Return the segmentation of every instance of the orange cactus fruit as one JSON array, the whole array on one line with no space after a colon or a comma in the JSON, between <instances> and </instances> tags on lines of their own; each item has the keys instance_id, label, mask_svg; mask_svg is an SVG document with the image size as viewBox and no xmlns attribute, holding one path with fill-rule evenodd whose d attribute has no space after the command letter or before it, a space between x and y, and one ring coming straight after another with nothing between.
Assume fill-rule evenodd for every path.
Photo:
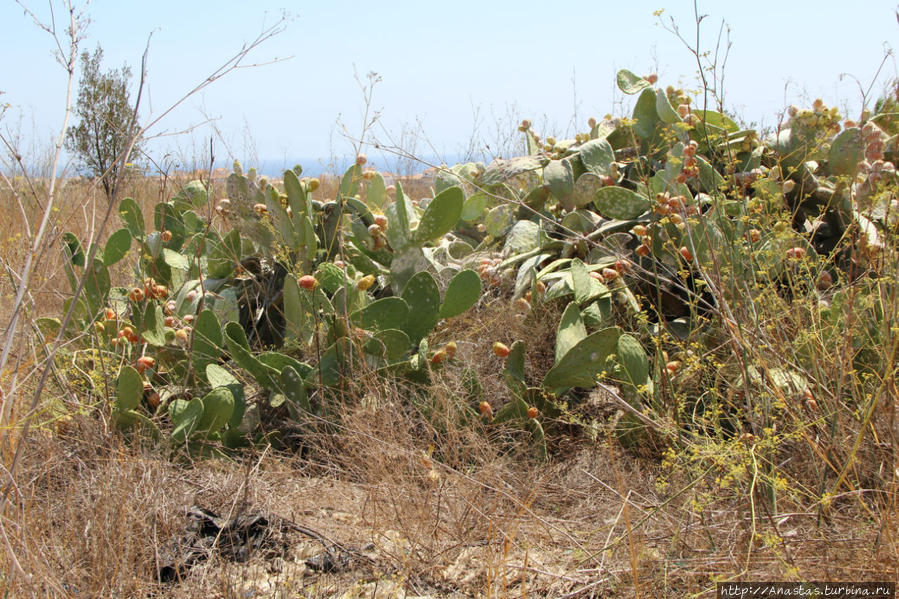
<instances>
[{"instance_id":1,"label":"orange cactus fruit","mask_svg":"<svg viewBox=\"0 0 899 599\"><path fill-rule=\"evenodd\" d=\"M489 420L493 420L493 409L487 401L481 401L479 405L479 411L482 417Z\"/></svg>"},{"instance_id":2,"label":"orange cactus fruit","mask_svg":"<svg viewBox=\"0 0 899 599\"><path fill-rule=\"evenodd\" d=\"M688 262L693 260L693 256L691 250L685 246L682 246L679 250L681 257Z\"/></svg>"},{"instance_id":3,"label":"orange cactus fruit","mask_svg":"<svg viewBox=\"0 0 899 599\"><path fill-rule=\"evenodd\" d=\"M442 349L435 352L432 356L430 361L432 365L437 365L447 360L447 353L445 349Z\"/></svg>"},{"instance_id":4,"label":"orange cactus fruit","mask_svg":"<svg viewBox=\"0 0 899 599\"><path fill-rule=\"evenodd\" d=\"M453 359L457 351L457 343L454 341L450 341L444 346L444 350L446 354L447 359Z\"/></svg>"},{"instance_id":5,"label":"orange cactus fruit","mask_svg":"<svg viewBox=\"0 0 899 599\"><path fill-rule=\"evenodd\" d=\"M129 293L129 298L132 302L136 303L140 303L145 298L144 292L142 289L135 287Z\"/></svg>"},{"instance_id":6,"label":"orange cactus fruit","mask_svg":"<svg viewBox=\"0 0 899 599\"><path fill-rule=\"evenodd\" d=\"M530 419L535 419L537 418L539 414L539 409L534 406L530 406L527 411L527 414Z\"/></svg>"},{"instance_id":7,"label":"orange cactus fruit","mask_svg":"<svg viewBox=\"0 0 899 599\"><path fill-rule=\"evenodd\" d=\"M805 248L799 247L793 247L786 250L786 257L789 259L799 260L805 257L806 253Z\"/></svg>"},{"instance_id":8,"label":"orange cactus fruit","mask_svg":"<svg viewBox=\"0 0 899 599\"><path fill-rule=\"evenodd\" d=\"M160 396L158 392L153 391L147 395L146 399L147 403L152 409L156 409L160 404Z\"/></svg>"},{"instance_id":9,"label":"orange cactus fruit","mask_svg":"<svg viewBox=\"0 0 899 599\"><path fill-rule=\"evenodd\" d=\"M510 348L504 344L500 342L494 342L492 348L493 353L497 356L501 358L507 357L510 353Z\"/></svg>"},{"instance_id":10,"label":"orange cactus fruit","mask_svg":"<svg viewBox=\"0 0 899 599\"><path fill-rule=\"evenodd\" d=\"M365 276L357 282L356 286L359 291L365 291L372 287L375 281L375 276L370 274Z\"/></svg>"},{"instance_id":11,"label":"orange cactus fruit","mask_svg":"<svg viewBox=\"0 0 899 599\"><path fill-rule=\"evenodd\" d=\"M318 285L318 281L314 276L310 275L303 275L298 280L298 285L302 288L312 291L316 289Z\"/></svg>"}]
</instances>

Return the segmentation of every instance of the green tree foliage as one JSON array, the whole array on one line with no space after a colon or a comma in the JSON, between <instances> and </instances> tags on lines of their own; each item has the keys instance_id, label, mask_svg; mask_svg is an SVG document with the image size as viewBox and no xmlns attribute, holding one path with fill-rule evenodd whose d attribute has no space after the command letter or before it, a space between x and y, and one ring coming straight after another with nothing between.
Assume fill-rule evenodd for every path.
<instances>
[{"instance_id":1,"label":"green tree foliage","mask_svg":"<svg viewBox=\"0 0 899 599\"><path fill-rule=\"evenodd\" d=\"M120 155L127 147L132 137L138 133L139 126L130 101L128 87L132 72L128 66L103 72L101 66L103 55L102 49L98 46L92 54L86 51L81 54L82 70L75 113L78 122L67 131L66 149L72 153L81 168L92 176L100 178L108 198L112 193L113 185L121 172ZM136 142L131 155L140 155L140 144Z\"/></svg>"}]
</instances>

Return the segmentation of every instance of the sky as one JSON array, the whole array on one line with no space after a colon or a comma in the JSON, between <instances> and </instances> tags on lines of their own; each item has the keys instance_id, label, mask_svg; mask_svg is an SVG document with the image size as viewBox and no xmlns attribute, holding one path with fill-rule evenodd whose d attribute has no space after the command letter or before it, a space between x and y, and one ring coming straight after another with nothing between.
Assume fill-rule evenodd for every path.
<instances>
[{"instance_id":1,"label":"sky","mask_svg":"<svg viewBox=\"0 0 899 599\"><path fill-rule=\"evenodd\" d=\"M378 169L409 169L408 162L372 145L401 147L405 152L446 162L472 152L477 158L511 154L521 139L515 128L521 118L530 118L539 132L565 137L586 129L587 118L628 114L634 100L615 90L615 71L625 67L639 74L658 73L659 84L698 89L696 57L671 30L673 22L692 45L698 37L692 0L567 1L495 0L438 2L406 1L242 2L197 0L138 2L95 0L87 6L82 49L103 48L105 69L132 66L134 95L143 52L147 48L147 83L140 114L144 125L154 120L286 13L282 32L255 48L246 58L247 68L236 69L184 101L150 129L149 153L160 167L185 168L207 162L210 142L219 165L235 159L277 170L299 162L312 173L338 158L355 155L358 138L365 132L365 152ZM857 117L863 91L873 85L872 97L899 73L895 57L889 56L874 80L884 58L899 42L896 0L743 2L698 0L700 50L712 58L721 29L730 32L723 86L725 108L749 124L772 127L788 104L810 105L817 96ZM0 0L0 102L9 104L0 128L19 140L26 155L44 156L63 121L67 75L54 59L55 42L12 0ZM41 19L49 22L51 2L58 21L67 17L60 1L24 2ZM362 85L369 83L368 73L378 73L368 103ZM377 120L367 131L363 126L366 105ZM718 52L719 67L726 52Z\"/></svg>"}]
</instances>

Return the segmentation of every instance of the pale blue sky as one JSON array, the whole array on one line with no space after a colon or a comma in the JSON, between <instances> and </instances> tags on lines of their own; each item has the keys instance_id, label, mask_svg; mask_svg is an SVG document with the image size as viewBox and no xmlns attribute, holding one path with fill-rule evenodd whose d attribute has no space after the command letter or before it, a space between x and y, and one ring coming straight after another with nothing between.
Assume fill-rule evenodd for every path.
<instances>
[{"instance_id":1,"label":"pale blue sky","mask_svg":"<svg viewBox=\"0 0 899 599\"><path fill-rule=\"evenodd\" d=\"M231 73L166 118L153 132L175 131L213 116L232 152L245 162L349 155L353 150L337 124L338 117L355 134L360 130L364 103L353 73L377 72L383 79L374 90L373 107L382 114L374 135L384 140L420 123L435 151L451 156L465 150L473 137L495 148L515 130L511 118L530 117L545 133L569 134L576 101L579 130L584 130L587 117L622 112L614 87L614 71L623 67L642 75L657 69L661 83L696 87L696 62L680 42L661 27L653 12L664 7L663 19L673 17L686 37L695 38L691 0L533 2L528 0L432 2L387 1L376 4L345 1L311 2L152 1L94 0L87 9L91 19L83 48L104 47L106 68L130 64L136 77L147 37L153 32L149 55L148 103L144 104L143 118L160 113L286 10L292 15L285 32L253 52L251 62L294 56L285 62ZM822 97L827 103L859 109L860 96L856 82L840 75L847 72L868 86L887 50L899 41L895 0L788 2L741 2L701 0L703 49L712 50L722 19L730 26L732 46L725 74L726 106L748 121L771 125L785 105ZM17 128L45 146L62 119L65 76L52 57L52 39L35 27L13 0L1 0L0 9L1 101L12 104L0 126ZM168 151L180 158L198 157L212 132L208 124L187 135L157 141L150 147L158 160ZM890 57L875 88L898 74L896 62ZM372 148L368 153L382 169L396 165ZM29 2L38 15L48 16L47 2ZM414 148L420 154L434 154L421 139ZM229 152L217 139L216 154L224 160Z\"/></svg>"}]
</instances>

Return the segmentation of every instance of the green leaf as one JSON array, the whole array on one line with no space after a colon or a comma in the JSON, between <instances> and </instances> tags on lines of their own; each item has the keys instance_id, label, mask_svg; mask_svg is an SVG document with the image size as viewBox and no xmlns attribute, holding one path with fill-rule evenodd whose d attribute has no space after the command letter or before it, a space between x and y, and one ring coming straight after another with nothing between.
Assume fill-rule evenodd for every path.
<instances>
[{"instance_id":1,"label":"green leaf","mask_svg":"<svg viewBox=\"0 0 899 599\"><path fill-rule=\"evenodd\" d=\"M386 232L386 236L392 248L396 251L401 251L410 244L412 237L411 226L414 220L415 210L410 200L404 196L401 183L397 181L396 188L396 200L389 205L385 211L388 221L388 228Z\"/></svg>"},{"instance_id":2,"label":"green leaf","mask_svg":"<svg viewBox=\"0 0 899 599\"><path fill-rule=\"evenodd\" d=\"M384 357L389 361L395 361L401 359L410 348L412 344L408 335L403 331L396 329L385 329L375 334L372 338L383 344L385 352Z\"/></svg>"},{"instance_id":3,"label":"green leaf","mask_svg":"<svg viewBox=\"0 0 899 599\"><path fill-rule=\"evenodd\" d=\"M85 253L77 237L73 233L67 232L62 235L62 239L65 244L68 257L73 265L83 267L86 262Z\"/></svg>"},{"instance_id":4,"label":"green leaf","mask_svg":"<svg viewBox=\"0 0 899 599\"><path fill-rule=\"evenodd\" d=\"M529 220L518 220L507 234L503 250L504 255L513 255L525 253L540 247L540 228L538 224Z\"/></svg>"},{"instance_id":5,"label":"green leaf","mask_svg":"<svg viewBox=\"0 0 899 599\"><path fill-rule=\"evenodd\" d=\"M350 320L357 326L366 330L373 330L396 329L402 326L406 321L409 315L409 305L403 299L396 297L387 297L375 301L361 309L354 312L350 315Z\"/></svg>"},{"instance_id":6,"label":"green leaf","mask_svg":"<svg viewBox=\"0 0 899 599\"><path fill-rule=\"evenodd\" d=\"M176 443L182 443L186 441L197 428L197 426L203 416L204 410L203 401L199 398L191 400L185 400L179 399L175 400L169 404L169 412L170 418L174 425L171 435L172 441Z\"/></svg>"},{"instance_id":7,"label":"green leaf","mask_svg":"<svg viewBox=\"0 0 899 599\"><path fill-rule=\"evenodd\" d=\"M587 337L587 331L576 302L572 302L568 304L559 324L556 341L555 354L555 364L558 364L567 353L580 342Z\"/></svg>"},{"instance_id":8,"label":"green leaf","mask_svg":"<svg viewBox=\"0 0 899 599\"><path fill-rule=\"evenodd\" d=\"M475 270L467 269L459 272L452 278L447 288L444 299L439 312L439 318L445 319L459 315L466 311L480 299L482 287L480 278Z\"/></svg>"},{"instance_id":9,"label":"green leaf","mask_svg":"<svg viewBox=\"0 0 899 599\"><path fill-rule=\"evenodd\" d=\"M488 196L482 192L476 192L466 199L463 205L461 216L461 220L468 222L476 219L483 215L489 200Z\"/></svg>"},{"instance_id":10,"label":"green leaf","mask_svg":"<svg viewBox=\"0 0 899 599\"><path fill-rule=\"evenodd\" d=\"M201 418L197 422L195 430L205 432L207 437L216 433L228 423L233 413L235 406L235 399L233 394L229 387L218 387L209 392L202 400L203 408L203 413Z\"/></svg>"},{"instance_id":11,"label":"green leaf","mask_svg":"<svg viewBox=\"0 0 899 599\"><path fill-rule=\"evenodd\" d=\"M168 248L163 248L162 250L164 262L169 266L174 269L186 271L190 269L190 265L187 257L178 252Z\"/></svg>"},{"instance_id":12,"label":"green leaf","mask_svg":"<svg viewBox=\"0 0 899 599\"><path fill-rule=\"evenodd\" d=\"M717 112L711 111L693 110L691 113L698 117L703 124L709 125L715 128L722 129L729 133L739 131L739 126L732 119ZM697 130L702 137L704 134L698 126Z\"/></svg>"},{"instance_id":13,"label":"green leaf","mask_svg":"<svg viewBox=\"0 0 899 599\"><path fill-rule=\"evenodd\" d=\"M646 79L638 76L626 69L620 69L616 76L617 85L622 92L629 95L635 94L646 88L650 87L652 85Z\"/></svg>"},{"instance_id":14,"label":"green leaf","mask_svg":"<svg viewBox=\"0 0 899 599\"><path fill-rule=\"evenodd\" d=\"M574 206L572 195L574 191L574 175L572 166L570 160L566 159L560 160L551 160L544 169L544 180L549 187L552 194L562 205L567 210L571 210Z\"/></svg>"},{"instance_id":15,"label":"green leaf","mask_svg":"<svg viewBox=\"0 0 899 599\"><path fill-rule=\"evenodd\" d=\"M231 385L239 385L240 383L237 378L233 376L230 372L223 367L217 364L208 364L205 369L206 378L212 388L221 387L227 387Z\"/></svg>"},{"instance_id":16,"label":"green leaf","mask_svg":"<svg viewBox=\"0 0 899 599\"><path fill-rule=\"evenodd\" d=\"M119 208L119 214L121 219L134 238L142 241L144 237L144 219L139 205L131 198L126 198L121 201Z\"/></svg>"},{"instance_id":17,"label":"green leaf","mask_svg":"<svg viewBox=\"0 0 899 599\"><path fill-rule=\"evenodd\" d=\"M670 102L666 93L659 91L656 95L656 112L662 121L668 124L672 124L682 122L681 118Z\"/></svg>"},{"instance_id":18,"label":"green leaf","mask_svg":"<svg viewBox=\"0 0 899 599\"><path fill-rule=\"evenodd\" d=\"M652 89L645 89L641 94L634 108L633 115L634 122L633 129L637 136L643 140L650 140L660 119L656 109L656 91Z\"/></svg>"},{"instance_id":19,"label":"green leaf","mask_svg":"<svg viewBox=\"0 0 899 599\"><path fill-rule=\"evenodd\" d=\"M583 262L579 258L574 258L571 263L570 269L572 285L575 296L575 301L579 304L586 302L593 297L593 293L592 278Z\"/></svg>"},{"instance_id":20,"label":"green leaf","mask_svg":"<svg viewBox=\"0 0 899 599\"><path fill-rule=\"evenodd\" d=\"M114 232L109 238L104 248L103 257L103 265L108 266L114 264L123 258L129 251L131 244L131 234L125 227Z\"/></svg>"},{"instance_id":21,"label":"green leaf","mask_svg":"<svg viewBox=\"0 0 899 599\"><path fill-rule=\"evenodd\" d=\"M424 271L429 267L429 261L425 258L422 248L414 246L407 246L404 250L397 252L394 256L390 264L390 271L391 287L394 294L399 295L405 287L408 282L416 273Z\"/></svg>"},{"instance_id":22,"label":"green leaf","mask_svg":"<svg viewBox=\"0 0 899 599\"><path fill-rule=\"evenodd\" d=\"M603 216L610 219L625 220L635 218L648 211L651 205L650 200L626 188L614 186L600 188L594 195L594 203L598 212Z\"/></svg>"},{"instance_id":23,"label":"green leaf","mask_svg":"<svg viewBox=\"0 0 899 599\"><path fill-rule=\"evenodd\" d=\"M191 357L195 369L201 373L209 371L209 365L218 361L222 353L223 337L220 323L214 312L207 307L199 315L194 322L192 347L193 351Z\"/></svg>"},{"instance_id":24,"label":"green leaf","mask_svg":"<svg viewBox=\"0 0 899 599\"><path fill-rule=\"evenodd\" d=\"M587 171L598 176L609 176L611 164L615 161L614 150L607 140L603 139L594 139L583 144L579 149L579 154L582 162Z\"/></svg>"},{"instance_id":25,"label":"green leaf","mask_svg":"<svg viewBox=\"0 0 899 599\"><path fill-rule=\"evenodd\" d=\"M857 127L850 127L838 134L833 140L828 157L828 161L831 174L836 175L852 175L857 169L858 163L864 159L864 144L862 139L861 130Z\"/></svg>"},{"instance_id":26,"label":"green leaf","mask_svg":"<svg viewBox=\"0 0 899 599\"><path fill-rule=\"evenodd\" d=\"M527 388L525 376L525 343L520 340L516 340L510 348L510 352L506 359L503 374L507 386L514 395L521 396L525 392Z\"/></svg>"},{"instance_id":27,"label":"green leaf","mask_svg":"<svg viewBox=\"0 0 899 599\"><path fill-rule=\"evenodd\" d=\"M428 205L413 235L414 242L420 244L430 241L442 236L452 230L461 217L464 200L464 194L461 188L457 186L453 186L436 195Z\"/></svg>"},{"instance_id":28,"label":"green leaf","mask_svg":"<svg viewBox=\"0 0 899 599\"><path fill-rule=\"evenodd\" d=\"M280 373L274 369L260 362L250 351L245 332L239 323L231 321L225 327L225 340L233 359L253 376L259 385L271 391L278 391Z\"/></svg>"},{"instance_id":29,"label":"green leaf","mask_svg":"<svg viewBox=\"0 0 899 599\"><path fill-rule=\"evenodd\" d=\"M544 387L555 390L573 387L591 388L596 385L596 375L609 369L607 358L616 351L618 338L622 332L616 327L610 327L590 334L571 348L557 364L551 368L544 378L543 383Z\"/></svg>"},{"instance_id":30,"label":"green leaf","mask_svg":"<svg viewBox=\"0 0 899 599\"><path fill-rule=\"evenodd\" d=\"M158 347L165 345L166 341L165 336L164 314L161 306L154 302L148 302L144 313L143 328L141 332L142 337L151 345Z\"/></svg>"},{"instance_id":31,"label":"green leaf","mask_svg":"<svg viewBox=\"0 0 899 599\"><path fill-rule=\"evenodd\" d=\"M360 182L362 181L362 165L354 164L349 167L340 181L338 192L339 196L346 198L350 198L356 195L359 189Z\"/></svg>"},{"instance_id":32,"label":"green leaf","mask_svg":"<svg viewBox=\"0 0 899 599\"><path fill-rule=\"evenodd\" d=\"M605 187L600 177L591 172L586 172L579 177L576 182L573 194L573 203L576 208L582 208L593 202L595 194L598 190Z\"/></svg>"},{"instance_id":33,"label":"green leaf","mask_svg":"<svg viewBox=\"0 0 899 599\"><path fill-rule=\"evenodd\" d=\"M120 370L117 378L116 387L116 408L121 411L133 410L138 406L143 395L143 381L141 376L136 369L128 365L124 365Z\"/></svg>"},{"instance_id":34,"label":"green leaf","mask_svg":"<svg viewBox=\"0 0 899 599\"><path fill-rule=\"evenodd\" d=\"M441 303L439 289L433 276L428 271L423 271L414 275L405 286L402 296L409 308L409 315L402 329L408 334L413 344L418 342L430 333L437 321Z\"/></svg>"},{"instance_id":35,"label":"green leaf","mask_svg":"<svg viewBox=\"0 0 899 599\"><path fill-rule=\"evenodd\" d=\"M291 366L286 366L281 372L280 378L283 389L288 400L308 413L312 413L312 411L303 377Z\"/></svg>"},{"instance_id":36,"label":"green leaf","mask_svg":"<svg viewBox=\"0 0 899 599\"><path fill-rule=\"evenodd\" d=\"M218 242L209 241L212 246L209 253L208 266L208 276L212 278L227 278L231 276L235 266L241 258L241 243L239 231L234 229Z\"/></svg>"},{"instance_id":37,"label":"green leaf","mask_svg":"<svg viewBox=\"0 0 899 599\"><path fill-rule=\"evenodd\" d=\"M724 179L706 160L699 156L695 156L699 166L699 179L702 189L708 193L712 193L717 192L720 186L724 183Z\"/></svg>"},{"instance_id":38,"label":"green leaf","mask_svg":"<svg viewBox=\"0 0 899 599\"><path fill-rule=\"evenodd\" d=\"M644 386L647 382L649 377L649 362L645 351L637 339L628 334L622 334L618 340L618 347L617 352L624 372L625 382L629 383L636 387Z\"/></svg>"},{"instance_id":39,"label":"green leaf","mask_svg":"<svg viewBox=\"0 0 899 599\"><path fill-rule=\"evenodd\" d=\"M497 185L507 180L528 172L534 171L543 167L547 164L548 160L540 156L531 155L527 156L514 157L508 160L496 159L490 164L481 176L482 183L487 186Z\"/></svg>"}]
</instances>

